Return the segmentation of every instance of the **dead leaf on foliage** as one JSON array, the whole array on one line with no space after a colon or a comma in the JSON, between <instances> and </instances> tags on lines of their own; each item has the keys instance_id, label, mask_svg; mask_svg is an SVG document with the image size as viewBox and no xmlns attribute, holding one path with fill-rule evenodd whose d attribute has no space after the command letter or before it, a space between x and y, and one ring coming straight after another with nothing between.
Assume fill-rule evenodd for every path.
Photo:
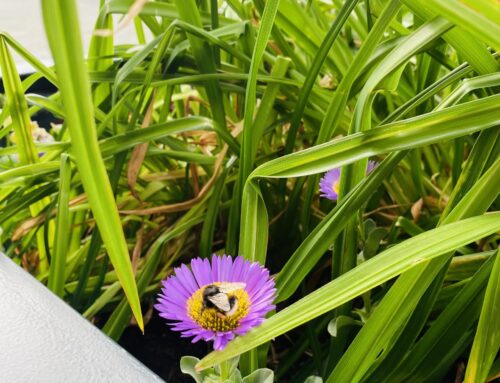
<instances>
[{"instance_id":1,"label":"dead leaf on foliage","mask_svg":"<svg viewBox=\"0 0 500 383\"><path fill-rule=\"evenodd\" d=\"M103 37L107 37L116 34L127 26L135 17L139 15L144 6L149 0L136 0L130 7L127 13L117 26L114 31L109 29L97 29L94 31L94 35Z\"/></svg>"},{"instance_id":2,"label":"dead leaf on foliage","mask_svg":"<svg viewBox=\"0 0 500 383\"><path fill-rule=\"evenodd\" d=\"M149 145L148 141L135 146L128 164L127 173L127 178L129 187L133 196L139 201L141 201L140 197L135 188L137 182L137 178L142 165ZM154 103L156 99L154 92L142 123L140 128L144 128L148 127L151 121L154 108Z\"/></svg>"},{"instance_id":3,"label":"dead leaf on foliage","mask_svg":"<svg viewBox=\"0 0 500 383\"><path fill-rule=\"evenodd\" d=\"M132 255L132 260L131 260L134 277L136 274L137 270L142 248L143 246L143 240L144 228L142 225L141 227L136 233L136 243L133 250Z\"/></svg>"},{"instance_id":4,"label":"dead leaf on foliage","mask_svg":"<svg viewBox=\"0 0 500 383\"><path fill-rule=\"evenodd\" d=\"M424 202L422 198L421 198L413 204L411 208L411 214L413 218L413 221L416 222L419 220L422 210Z\"/></svg>"}]
</instances>

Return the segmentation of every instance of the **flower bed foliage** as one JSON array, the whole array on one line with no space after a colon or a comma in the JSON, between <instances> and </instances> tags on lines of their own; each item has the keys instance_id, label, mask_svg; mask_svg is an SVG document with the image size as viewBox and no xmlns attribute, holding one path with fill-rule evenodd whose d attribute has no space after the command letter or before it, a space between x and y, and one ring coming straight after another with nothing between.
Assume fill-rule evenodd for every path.
<instances>
[{"instance_id":1,"label":"flower bed foliage","mask_svg":"<svg viewBox=\"0 0 500 383\"><path fill-rule=\"evenodd\" d=\"M227 343L197 327L197 339L217 339L217 350L200 360L184 357L180 367L200 381L277 381L304 382L412 382L449 381L483 382L498 376L500 259L498 252L500 169L500 69L496 52L500 47L500 9L494 0L349 0L159 1L103 0L90 47L82 47L74 0L41 0L47 34L56 66L46 67L5 32L0 35L0 63L4 92L0 117L0 245L2 250L90 320L105 321L102 330L116 340L131 322L144 329L163 280L173 273L173 268L194 258L211 259L212 253L242 256L269 269L276 287L275 309L261 325ZM201 284L192 290L197 319L210 311L212 323L231 315L236 297L246 305L233 310L243 317L252 311L252 290L210 301ZM135 24L138 43L132 46L114 45L112 33L121 33L117 19ZM11 57L15 51L34 67L36 72L21 81ZM31 93L30 87L43 78L58 89L50 97ZM40 112L52 114L54 124L37 126ZM207 279L207 283L244 282L226 275L225 280ZM167 287L162 298L168 312L169 307ZM216 283L212 295L225 294Z\"/></svg>"}]
</instances>

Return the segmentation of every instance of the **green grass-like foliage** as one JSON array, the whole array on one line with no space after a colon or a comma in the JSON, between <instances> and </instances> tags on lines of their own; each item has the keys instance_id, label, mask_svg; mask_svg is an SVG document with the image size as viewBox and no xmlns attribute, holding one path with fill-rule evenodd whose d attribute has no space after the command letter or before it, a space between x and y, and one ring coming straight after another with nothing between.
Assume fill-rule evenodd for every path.
<instances>
[{"instance_id":1,"label":"green grass-like foliage","mask_svg":"<svg viewBox=\"0 0 500 383\"><path fill-rule=\"evenodd\" d=\"M142 328L142 312L153 304L160 282L180 263L216 252L243 256L266 265L276 277L278 311L262 325L201 360L195 368L206 369L241 354L240 369L244 377L265 366L272 368L278 381L302 382L313 374L328 382L417 382L451 381L482 382L496 378L499 368L500 323L498 317L500 259L498 254L500 171L500 67L496 52L500 47L500 9L494 0L360 0L148 1L134 19L138 43L130 47L114 44L112 30L129 11L133 0L102 1L90 47L82 47L74 0L42 0L46 30L56 66L48 68L4 31L0 35L0 64L4 92L0 101L0 249L88 318L103 322L103 331L118 340L133 316ZM340 198L336 203L319 197L318 181L323 172L341 166ZM55 124L39 121L55 137L55 142L41 144L31 132L44 111ZM31 64L36 70L21 81L11 54L15 52ZM30 87L42 78L57 87L52 95L33 94ZM365 176L368 158L379 162L376 170Z\"/></svg>"}]
</instances>

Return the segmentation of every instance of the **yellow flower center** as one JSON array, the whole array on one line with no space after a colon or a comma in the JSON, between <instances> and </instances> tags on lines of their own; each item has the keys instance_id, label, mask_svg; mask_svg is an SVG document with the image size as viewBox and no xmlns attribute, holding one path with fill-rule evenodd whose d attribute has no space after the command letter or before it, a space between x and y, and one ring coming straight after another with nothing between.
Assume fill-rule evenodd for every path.
<instances>
[{"instance_id":1,"label":"yellow flower center","mask_svg":"<svg viewBox=\"0 0 500 383\"><path fill-rule=\"evenodd\" d=\"M339 194L339 180L337 180L333 182L332 188L335 193Z\"/></svg>"},{"instance_id":2,"label":"yellow flower center","mask_svg":"<svg viewBox=\"0 0 500 383\"><path fill-rule=\"evenodd\" d=\"M219 310L215 307L205 307L203 300L203 292L207 286L203 286L195 292L193 294L187 301L187 313L195 322L205 329L221 332L230 331L236 329L239 325L239 321L248 314L250 306L250 298L244 289L239 289L227 294L228 299L235 297L237 306L235 312L230 315ZM217 285L220 283L217 282L212 285Z\"/></svg>"}]
</instances>

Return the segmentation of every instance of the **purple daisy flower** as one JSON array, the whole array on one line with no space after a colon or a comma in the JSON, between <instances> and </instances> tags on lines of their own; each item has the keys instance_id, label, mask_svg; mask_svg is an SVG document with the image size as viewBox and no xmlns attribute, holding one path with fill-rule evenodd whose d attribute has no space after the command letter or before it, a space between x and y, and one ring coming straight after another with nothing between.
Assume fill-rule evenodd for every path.
<instances>
[{"instance_id":1,"label":"purple daisy flower","mask_svg":"<svg viewBox=\"0 0 500 383\"><path fill-rule=\"evenodd\" d=\"M337 200L338 198L339 187L340 177L340 168L335 168L325 173L324 177L320 181L320 191L323 193L319 195L331 200Z\"/></svg>"},{"instance_id":2,"label":"purple daisy flower","mask_svg":"<svg viewBox=\"0 0 500 383\"><path fill-rule=\"evenodd\" d=\"M256 262L251 262L239 256L233 260L230 256L221 256L213 255L210 263L208 259L195 258L191 260L191 269L184 264L180 267L174 269L175 275L169 277L163 281L163 287L155 307L163 318L167 319L173 330L180 331L182 337L193 337L192 343L202 340L214 342L214 349L221 350L237 335L243 335L251 329L263 322L267 313L276 307L272 305L276 292L275 285L268 270Z\"/></svg>"},{"instance_id":3,"label":"purple daisy flower","mask_svg":"<svg viewBox=\"0 0 500 383\"><path fill-rule=\"evenodd\" d=\"M340 168L335 168L325 173L324 177L321 179L319 185L321 193L320 196L332 200L336 201L338 199L340 176ZM373 161L368 161L367 170L367 175L373 171L377 165L377 162Z\"/></svg>"}]
</instances>

